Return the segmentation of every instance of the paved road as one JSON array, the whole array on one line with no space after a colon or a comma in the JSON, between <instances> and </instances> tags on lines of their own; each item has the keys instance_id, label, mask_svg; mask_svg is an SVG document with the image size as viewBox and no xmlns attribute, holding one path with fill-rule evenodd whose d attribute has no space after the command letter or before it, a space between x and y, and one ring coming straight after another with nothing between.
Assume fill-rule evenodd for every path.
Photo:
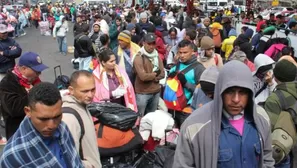
<instances>
[{"instance_id":1,"label":"paved road","mask_svg":"<svg viewBox=\"0 0 297 168\"><path fill-rule=\"evenodd\" d=\"M19 38L16 38L16 41L19 43L23 50L23 52L28 51L36 52L36 53L40 54L41 57L44 64L46 64L49 68L42 73L40 77L42 81L44 81L53 82L55 78L53 68L58 65L61 65L62 69L62 73L69 76L75 70L72 68L71 59L73 58L73 54L67 54L67 56L62 55L58 51L58 46L57 41L52 38L52 36L42 36L39 29L36 29L32 27L33 28L27 28L26 31L27 35ZM70 32L68 33L67 38L68 45L72 46L74 41L73 38L72 27L73 27L72 23L69 23L69 28Z\"/></svg>"}]
</instances>

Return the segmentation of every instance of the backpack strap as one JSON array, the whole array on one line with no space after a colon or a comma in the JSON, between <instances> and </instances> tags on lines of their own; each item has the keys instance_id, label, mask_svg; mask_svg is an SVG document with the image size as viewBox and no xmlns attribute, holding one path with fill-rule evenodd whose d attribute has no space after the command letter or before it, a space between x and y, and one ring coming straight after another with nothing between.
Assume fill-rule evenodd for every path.
<instances>
[{"instance_id":1,"label":"backpack strap","mask_svg":"<svg viewBox=\"0 0 297 168\"><path fill-rule=\"evenodd\" d=\"M79 141L79 153L81 160L84 160L82 145L82 139L85 133L85 130L83 122L81 117L77 111L70 107L62 107L63 114L64 113L66 113L73 114L78 121L81 128L81 133Z\"/></svg>"},{"instance_id":2,"label":"backpack strap","mask_svg":"<svg viewBox=\"0 0 297 168\"><path fill-rule=\"evenodd\" d=\"M255 97L255 98L263 91L267 88L268 84L269 83L264 83L264 85L260 88L261 89L257 91L259 92L256 92Z\"/></svg>"},{"instance_id":3,"label":"backpack strap","mask_svg":"<svg viewBox=\"0 0 297 168\"><path fill-rule=\"evenodd\" d=\"M285 102L285 97L282 91L278 90L277 89L274 93L276 94L279 99L279 100L281 107L282 110L286 110L288 107L286 100Z\"/></svg>"},{"instance_id":4,"label":"backpack strap","mask_svg":"<svg viewBox=\"0 0 297 168\"><path fill-rule=\"evenodd\" d=\"M197 61L195 61L195 62L191 64L187 67L181 71L178 72L181 73L185 74L191 70L200 63Z\"/></svg>"},{"instance_id":5,"label":"backpack strap","mask_svg":"<svg viewBox=\"0 0 297 168\"><path fill-rule=\"evenodd\" d=\"M294 120L297 116L297 100L295 103L293 109L291 106L291 108L288 106L286 101L284 100L286 99L282 91L278 90L275 91L275 92L280 101L279 100L281 107L281 108L284 112L285 111L289 112L293 120L294 122Z\"/></svg>"},{"instance_id":6,"label":"backpack strap","mask_svg":"<svg viewBox=\"0 0 297 168\"><path fill-rule=\"evenodd\" d=\"M215 64L218 65L218 55L216 53L214 56Z\"/></svg>"}]
</instances>

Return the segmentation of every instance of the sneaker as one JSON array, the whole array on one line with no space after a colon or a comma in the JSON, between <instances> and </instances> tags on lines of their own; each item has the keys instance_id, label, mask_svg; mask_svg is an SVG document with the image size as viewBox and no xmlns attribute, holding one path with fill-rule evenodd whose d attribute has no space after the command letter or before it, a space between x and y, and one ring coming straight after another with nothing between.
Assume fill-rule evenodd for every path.
<instances>
[{"instance_id":1,"label":"sneaker","mask_svg":"<svg viewBox=\"0 0 297 168\"><path fill-rule=\"evenodd\" d=\"M66 52L62 52L62 53L65 57L67 54Z\"/></svg>"},{"instance_id":2,"label":"sneaker","mask_svg":"<svg viewBox=\"0 0 297 168\"><path fill-rule=\"evenodd\" d=\"M25 36L26 34L27 33L23 33L22 35L21 33L21 36Z\"/></svg>"}]
</instances>

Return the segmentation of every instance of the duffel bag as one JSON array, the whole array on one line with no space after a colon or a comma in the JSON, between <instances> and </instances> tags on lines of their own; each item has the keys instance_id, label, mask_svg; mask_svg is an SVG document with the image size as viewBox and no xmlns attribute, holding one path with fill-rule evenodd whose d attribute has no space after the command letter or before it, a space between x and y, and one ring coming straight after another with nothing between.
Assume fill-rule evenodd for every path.
<instances>
[{"instance_id":1,"label":"duffel bag","mask_svg":"<svg viewBox=\"0 0 297 168\"><path fill-rule=\"evenodd\" d=\"M102 157L111 157L116 156L138 149L142 148L143 142L143 140L137 128L133 128L127 131L123 131L104 125L99 123L95 125L97 136L97 142L101 158Z\"/></svg>"},{"instance_id":2,"label":"duffel bag","mask_svg":"<svg viewBox=\"0 0 297 168\"><path fill-rule=\"evenodd\" d=\"M138 114L134 111L129 108L126 107L116 103L106 102L102 103L92 103L87 106L88 111L90 112L92 116L98 119L100 123L107 126L124 131L126 131L132 128L135 124L138 117Z\"/></svg>"}]
</instances>

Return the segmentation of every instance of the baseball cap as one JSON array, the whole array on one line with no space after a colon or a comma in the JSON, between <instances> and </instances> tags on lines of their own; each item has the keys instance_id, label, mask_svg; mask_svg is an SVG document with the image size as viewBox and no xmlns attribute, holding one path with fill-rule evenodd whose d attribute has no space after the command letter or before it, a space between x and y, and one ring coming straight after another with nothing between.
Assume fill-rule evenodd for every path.
<instances>
[{"instance_id":1,"label":"baseball cap","mask_svg":"<svg viewBox=\"0 0 297 168\"><path fill-rule=\"evenodd\" d=\"M144 41L148 43L156 42L155 41L156 39L155 34L151 33L149 33L144 36Z\"/></svg>"},{"instance_id":2,"label":"baseball cap","mask_svg":"<svg viewBox=\"0 0 297 168\"><path fill-rule=\"evenodd\" d=\"M0 24L0 33L6 33L7 31L7 25L3 24Z\"/></svg>"},{"instance_id":3,"label":"baseball cap","mask_svg":"<svg viewBox=\"0 0 297 168\"><path fill-rule=\"evenodd\" d=\"M20 57L18 65L21 66L25 66L30 68L37 72L41 72L49 67L43 64L41 59L39 55L37 53L31 52L26 52Z\"/></svg>"}]
</instances>

